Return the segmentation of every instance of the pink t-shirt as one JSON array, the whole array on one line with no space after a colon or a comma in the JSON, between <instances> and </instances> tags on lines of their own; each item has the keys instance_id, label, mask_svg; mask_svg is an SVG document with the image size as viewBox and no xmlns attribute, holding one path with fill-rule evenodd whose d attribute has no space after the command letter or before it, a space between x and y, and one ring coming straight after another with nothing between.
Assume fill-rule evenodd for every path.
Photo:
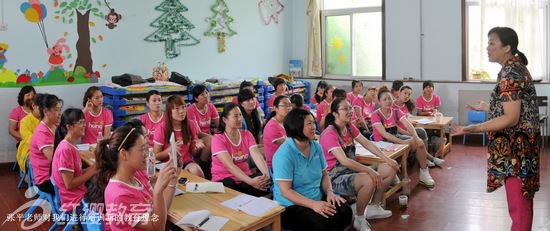
<instances>
[{"instance_id":1,"label":"pink t-shirt","mask_svg":"<svg viewBox=\"0 0 550 231\"><path fill-rule=\"evenodd\" d=\"M409 116L409 111L405 103L401 107L396 104L394 100L394 103L392 105L392 110L398 109L405 114L405 117L408 118ZM399 127L404 130L407 130L406 126L404 124L400 123L399 122Z\"/></svg>"},{"instance_id":2,"label":"pink t-shirt","mask_svg":"<svg viewBox=\"0 0 550 231\"><path fill-rule=\"evenodd\" d=\"M193 136L187 144L183 144L183 137L181 129L174 129L176 145L180 148L178 150L181 156L184 163L192 162L192 156L190 152L190 145L192 141L198 139L199 128L196 122L192 120L187 120L191 131L192 136ZM170 148L170 144L165 142L165 131L166 127L163 122L158 126L154 136L154 143L163 146L163 151Z\"/></svg>"},{"instance_id":3,"label":"pink t-shirt","mask_svg":"<svg viewBox=\"0 0 550 231\"><path fill-rule=\"evenodd\" d=\"M353 92L348 92L346 96L346 98L350 104L354 104L352 103L357 99L362 99L363 97L364 96L360 94L357 96L354 95Z\"/></svg>"},{"instance_id":4,"label":"pink t-shirt","mask_svg":"<svg viewBox=\"0 0 550 231\"><path fill-rule=\"evenodd\" d=\"M13 108L11 114L10 112L9 119L10 121L14 121L17 123L16 127L16 131L19 131L20 125L20 121L30 112L25 111L22 106L18 106ZM15 140L18 142L21 140Z\"/></svg>"},{"instance_id":5,"label":"pink t-shirt","mask_svg":"<svg viewBox=\"0 0 550 231\"><path fill-rule=\"evenodd\" d=\"M330 104L327 103L326 100L323 100L318 106L316 110L316 118L319 123L325 116L325 107L330 107ZM320 128L320 131L323 131L323 128Z\"/></svg>"},{"instance_id":6,"label":"pink t-shirt","mask_svg":"<svg viewBox=\"0 0 550 231\"><path fill-rule=\"evenodd\" d=\"M193 103L188 107L187 111L189 118L197 122L199 126L201 131L210 134L211 120L214 119L218 119L219 115L217 111L215 106L211 103L206 104L206 110L204 114L200 112L196 106L197 105Z\"/></svg>"},{"instance_id":7,"label":"pink t-shirt","mask_svg":"<svg viewBox=\"0 0 550 231\"><path fill-rule=\"evenodd\" d=\"M110 179L104 193L106 214L105 215L104 222L107 229L108 226L112 230L136 230L135 226L140 222L149 222L153 217L149 217L153 209L153 197L152 188L147 179L136 173L134 180L139 184L138 186L130 185L118 180Z\"/></svg>"},{"instance_id":8,"label":"pink t-shirt","mask_svg":"<svg viewBox=\"0 0 550 231\"><path fill-rule=\"evenodd\" d=\"M313 103L314 105L319 103L319 101L318 103L315 97L315 96L314 94L311 98L312 105Z\"/></svg>"},{"instance_id":9,"label":"pink t-shirt","mask_svg":"<svg viewBox=\"0 0 550 231\"><path fill-rule=\"evenodd\" d=\"M364 118L364 119L371 118L371 116L375 109L376 103L374 102L368 103L367 104L363 98L358 98L354 100L352 104L355 109L356 107L361 109L361 112Z\"/></svg>"},{"instance_id":10,"label":"pink t-shirt","mask_svg":"<svg viewBox=\"0 0 550 231\"><path fill-rule=\"evenodd\" d=\"M273 94L268 100L268 107L274 107L274 101L275 99L278 95Z\"/></svg>"},{"instance_id":11,"label":"pink t-shirt","mask_svg":"<svg viewBox=\"0 0 550 231\"><path fill-rule=\"evenodd\" d=\"M343 150L346 146L353 145L353 140L357 138L361 134L359 130L358 130L356 126L350 123L351 132L352 134L349 133L347 128L345 128L344 134L341 138L344 143L342 144L339 137L338 132L334 126L330 125L325 130L321 135L320 139L320 143L327 163L327 171L329 171L333 168L336 163L337 159L331 152L336 149L339 148Z\"/></svg>"},{"instance_id":12,"label":"pink t-shirt","mask_svg":"<svg viewBox=\"0 0 550 231\"><path fill-rule=\"evenodd\" d=\"M377 124L382 124L382 119L383 121L383 125L385 129L391 128L397 126L402 123L400 121L404 116L406 119L406 115L400 110L397 110L397 115L396 114L395 116L395 111L393 108L391 111L391 115L387 118L385 117L382 112L378 108L373 114L371 118L371 123L372 121L373 126ZM383 140L383 136L379 133L377 129L373 129L374 140L379 141ZM397 124L395 118L397 116L398 120Z\"/></svg>"},{"instance_id":13,"label":"pink t-shirt","mask_svg":"<svg viewBox=\"0 0 550 231\"><path fill-rule=\"evenodd\" d=\"M42 150L47 147L54 147L54 140L55 136L53 131L43 122L41 121L35 129L31 139L30 150L30 162L33 169L34 177L34 182L38 185L43 183L50 179L50 167L51 163L45 155Z\"/></svg>"},{"instance_id":14,"label":"pink t-shirt","mask_svg":"<svg viewBox=\"0 0 550 231\"><path fill-rule=\"evenodd\" d=\"M62 140L57 147L52 162L52 177L58 188L59 194L60 195L61 209L66 212L74 210L81 202L83 197L87 190L86 186L82 184L70 190L65 186L62 175L62 171L72 172L75 178L82 175L82 163L79 151L75 146L65 140Z\"/></svg>"},{"instance_id":15,"label":"pink t-shirt","mask_svg":"<svg viewBox=\"0 0 550 231\"><path fill-rule=\"evenodd\" d=\"M285 129L282 124L279 124L275 118L271 118L268 122L265 127L263 133L263 140L265 156L268 167L272 168L272 160L275 153L280 145L274 142L279 140L287 138Z\"/></svg>"},{"instance_id":16,"label":"pink t-shirt","mask_svg":"<svg viewBox=\"0 0 550 231\"><path fill-rule=\"evenodd\" d=\"M88 111L85 115L86 124L85 133L82 139L81 144L93 144L97 143L97 136L99 132L104 132L104 128L107 127L112 126L113 122L113 117L112 112L108 109L103 107L98 115L93 115L91 111Z\"/></svg>"},{"instance_id":17,"label":"pink t-shirt","mask_svg":"<svg viewBox=\"0 0 550 231\"><path fill-rule=\"evenodd\" d=\"M309 105L304 104L303 103L303 108L309 111L312 109L308 106Z\"/></svg>"},{"instance_id":18,"label":"pink t-shirt","mask_svg":"<svg viewBox=\"0 0 550 231\"><path fill-rule=\"evenodd\" d=\"M236 103L237 105L238 103L238 97L236 96L234 96L232 100L232 102ZM260 108L260 104L258 98L256 98L256 108Z\"/></svg>"},{"instance_id":19,"label":"pink t-shirt","mask_svg":"<svg viewBox=\"0 0 550 231\"><path fill-rule=\"evenodd\" d=\"M154 121L151 117L149 113L145 113L137 118L142 121L147 131L147 135L149 143L149 146L152 147L154 146L154 135L158 125L162 124L164 120L164 113L162 113L160 118L156 121Z\"/></svg>"},{"instance_id":20,"label":"pink t-shirt","mask_svg":"<svg viewBox=\"0 0 550 231\"><path fill-rule=\"evenodd\" d=\"M249 168L248 161L250 153L250 149L257 145L252 134L247 130L239 130L241 137L240 141L236 144L233 144L227 136L223 133L214 135L212 141L212 165L211 169L212 175L212 181L217 182L229 177L233 178L238 183L242 182L230 172L217 157L218 154L225 152L229 154L232 159L234 164L240 168L245 174L249 176L252 174Z\"/></svg>"},{"instance_id":21,"label":"pink t-shirt","mask_svg":"<svg viewBox=\"0 0 550 231\"><path fill-rule=\"evenodd\" d=\"M432 94L432 99L429 101L426 100L423 95L418 96L416 100L416 107L419 111L426 112L433 112L434 109L441 106L441 100L439 96L435 94Z\"/></svg>"}]
</instances>

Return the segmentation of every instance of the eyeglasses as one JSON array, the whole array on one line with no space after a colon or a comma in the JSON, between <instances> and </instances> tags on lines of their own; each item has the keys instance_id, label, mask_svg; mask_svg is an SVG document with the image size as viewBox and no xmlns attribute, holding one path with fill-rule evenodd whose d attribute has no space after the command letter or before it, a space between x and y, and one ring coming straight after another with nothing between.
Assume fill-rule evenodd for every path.
<instances>
[{"instance_id":1,"label":"eyeglasses","mask_svg":"<svg viewBox=\"0 0 550 231\"><path fill-rule=\"evenodd\" d=\"M354 109L351 107L346 107L344 108L338 108L338 110L351 111Z\"/></svg>"},{"instance_id":2,"label":"eyeglasses","mask_svg":"<svg viewBox=\"0 0 550 231\"><path fill-rule=\"evenodd\" d=\"M282 104L277 105L280 107L286 107L287 108L292 107L292 104L284 103Z\"/></svg>"},{"instance_id":3,"label":"eyeglasses","mask_svg":"<svg viewBox=\"0 0 550 231\"><path fill-rule=\"evenodd\" d=\"M83 120L79 120L77 123L81 125L86 125L86 122L83 118Z\"/></svg>"}]
</instances>

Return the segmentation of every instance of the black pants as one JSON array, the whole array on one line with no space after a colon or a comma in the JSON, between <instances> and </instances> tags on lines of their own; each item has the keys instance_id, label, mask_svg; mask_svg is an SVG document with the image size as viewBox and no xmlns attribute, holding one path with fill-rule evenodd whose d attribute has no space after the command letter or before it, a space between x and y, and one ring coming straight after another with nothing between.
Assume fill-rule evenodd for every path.
<instances>
[{"instance_id":1,"label":"black pants","mask_svg":"<svg viewBox=\"0 0 550 231\"><path fill-rule=\"evenodd\" d=\"M49 193L50 194L53 196L55 195L55 193L53 185L50 181L49 179L47 180L41 184L40 185L36 185L40 191Z\"/></svg>"},{"instance_id":2,"label":"black pants","mask_svg":"<svg viewBox=\"0 0 550 231\"><path fill-rule=\"evenodd\" d=\"M236 182L233 178L227 177L229 178L225 178L220 182L222 182L224 186L238 191L249 195L257 196L257 197L266 195L270 193L269 189L265 191L259 190L248 184L244 182L242 182L238 184ZM262 175L262 173L255 173L250 176L252 178Z\"/></svg>"},{"instance_id":3,"label":"black pants","mask_svg":"<svg viewBox=\"0 0 550 231\"><path fill-rule=\"evenodd\" d=\"M285 229L289 229L294 231L305 230L328 231L339 230L343 230L351 224L352 216L352 208L346 203L342 203L341 206L336 205L336 215L326 218L309 208L297 205L294 205L287 207L281 216L281 224Z\"/></svg>"}]
</instances>

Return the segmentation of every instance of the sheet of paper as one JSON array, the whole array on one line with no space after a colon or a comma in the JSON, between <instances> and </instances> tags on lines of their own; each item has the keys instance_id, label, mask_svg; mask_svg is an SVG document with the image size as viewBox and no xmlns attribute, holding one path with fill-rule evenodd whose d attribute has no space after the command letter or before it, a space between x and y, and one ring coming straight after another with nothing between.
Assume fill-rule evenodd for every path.
<instances>
[{"instance_id":1,"label":"sheet of paper","mask_svg":"<svg viewBox=\"0 0 550 231\"><path fill-rule=\"evenodd\" d=\"M192 183L190 182L186 184L186 192L196 193L217 192L221 192L221 193L225 192L224 185L220 182L206 182L198 183L196 182Z\"/></svg>"},{"instance_id":2,"label":"sheet of paper","mask_svg":"<svg viewBox=\"0 0 550 231\"><path fill-rule=\"evenodd\" d=\"M377 156L373 154L373 153L366 149L360 144L356 144L356 155L365 156L370 156L374 157Z\"/></svg>"},{"instance_id":3,"label":"sheet of paper","mask_svg":"<svg viewBox=\"0 0 550 231\"><path fill-rule=\"evenodd\" d=\"M278 205L280 204L277 202L264 197L259 197L248 203L243 206L239 207L239 211L240 210L250 215L258 217Z\"/></svg>"},{"instance_id":4,"label":"sheet of paper","mask_svg":"<svg viewBox=\"0 0 550 231\"><path fill-rule=\"evenodd\" d=\"M238 208L256 199L256 197L246 194L240 194L240 195L228 200L221 203L220 204L229 208L236 210L238 210Z\"/></svg>"},{"instance_id":5,"label":"sheet of paper","mask_svg":"<svg viewBox=\"0 0 550 231\"><path fill-rule=\"evenodd\" d=\"M433 119L424 118L420 119L414 121L420 124L429 124L434 122L434 119Z\"/></svg>"},{"instance_id":6,"label":"sheet of paper","mask_svg":"<svg viewBox=\"0 0 550 231\"><path fill-rule=\"evenodd\" d=\"M197 226L205 220L209 218L211 214L211 212L207 210L199 210L191 212L190 212L177 222L177 225L185 225L193 227Z\"/></svg>"},{"instance_id":7,"label":"sheet of paper","mask_svg":"<svg viewBox=\"0 0 550 231\"><path fill-rule=\"evenodd\" d=\"M391 145L385 148L384 150L389 151L394 151L400 148L402 146L399 144L391 144Z\"/></svg>"},{"instance_id":8,"label":"sheet of paper","mask_svg":"<svg viewBox=\"0 0 550 231\"><path fill-rule=\"evenodd\" d=\"M175 196L184 195L182 194L186 193L178 188L176 188L175 191Z\"/></svg>"},{"instance_id":9,"label":"sheet of paper","mask_svg":"<svg viewBox=\"0 0 550 231\"><path fill-rule=\"evenodd\" d=\"M200 230L211 231L217 231L222 229L222 228L229 220L228 218L217 216L210 216L210 219L204 224L200 227Z\"/></svg>"},{"instance_id":10,"label":"sheet of paper","mask_svg":"<svg viewBox=\"0 0 550 231\"><path fill-rule=\"evenodd\" d=\"M77 144L77 149L80 151L90 151L90 145L88 144Z\"/></svg>"},{"instance_id":11,"label":"sheet of paper","mask_svg":"<svg viewBox=\"0 0 550 231\"><path fill-rule=\"evenodd\" d=\"M384 149L392 144L392 143L384 141L377 141L372 143L376 144L374 145L381 149Z\"/></svg>"}]
</instances>

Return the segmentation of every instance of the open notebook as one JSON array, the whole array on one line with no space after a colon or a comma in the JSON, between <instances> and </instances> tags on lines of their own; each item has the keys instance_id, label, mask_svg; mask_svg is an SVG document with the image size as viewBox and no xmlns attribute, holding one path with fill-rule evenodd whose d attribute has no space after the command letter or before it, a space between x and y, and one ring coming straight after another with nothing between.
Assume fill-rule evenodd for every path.
<instances>
[{"instance_id":1,"label":"open notebook","mask_svg":"<svg viewBox=\"0 0 550 231\"><path fill-rule=\"evenodd\" d=\"M258 217L273 208L280 204L279 203L264 197L255 197L250 195L244 194L235 197L229 200L223 202L220 204L229 208L242 211L250 215Z\"/></svg>"},{"instance_id":2,"label":"open notebook","mask_svg":"<svg viewBox=\"0 0 550 231\"><path fill-rule=\"evenodd\" d=\"M209 231L216 231L221 229L229 220L229 219L222 217L216 216L212 216L210 210L200 210L196 211L190 212L176 223L178 225L182 225L191 227L197 229Z\"/></svg>"}]
</instances>

